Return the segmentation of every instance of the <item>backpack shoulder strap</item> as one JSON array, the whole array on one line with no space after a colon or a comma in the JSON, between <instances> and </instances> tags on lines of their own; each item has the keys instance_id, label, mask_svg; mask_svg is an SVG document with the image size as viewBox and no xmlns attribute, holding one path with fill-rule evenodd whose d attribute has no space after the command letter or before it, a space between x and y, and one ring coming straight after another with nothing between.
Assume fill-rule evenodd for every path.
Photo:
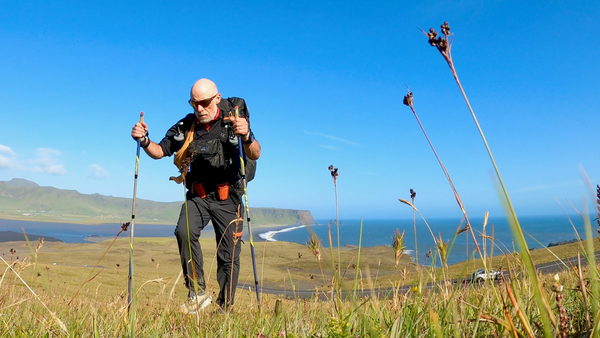
<instances>
[{"instance_id":1,"label":"backpack shoulder strap","mask_svg":"<svg viewBox=\"0 0 600 338\"><path fill-rule=\"evenodd\" d=\"M218 106L221 110L224 115L222 116L228 116L231 112L231 114L235 114L235 107L237 106L239 109L239 115L248 119L248 123L250 124L249 117L249 111L244 99L236 97L231 97L226 99L222 99ZM245 163L246 167L246 178L248 182L254 178L256 170L256 161L248 158L244 156ZM240 167L239 157L234 157L234 162Z\"/></svg>"},{"instance_id":2,"label":"backpack shoulder strap","mask_svg":"<svg viewBox=\"0 0 600 338\"><path fill-rule=\"evenodd\" d=\"M176 153L174 157L174 164L179 170L181 174L179 177L170 176L170 179L174 181L178 184L182 183L185 178L188 170L186 160L189 155L188 149L190 144L193 140L196 126L195 119L193 113L188 115L177 124L181 124L180 130L185 136L184 142L182 146ZM190 119L190 115L192 116Z\"/></svg>"}]
</instances>

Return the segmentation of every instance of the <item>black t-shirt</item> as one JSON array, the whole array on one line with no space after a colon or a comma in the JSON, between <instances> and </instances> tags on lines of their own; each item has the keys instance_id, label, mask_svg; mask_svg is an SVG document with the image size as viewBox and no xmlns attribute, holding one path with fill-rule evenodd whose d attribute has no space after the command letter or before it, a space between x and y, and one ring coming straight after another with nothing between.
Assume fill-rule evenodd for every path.
<instances>
[{"instance_id":1,"label":"black t-shirt","mask_svg":"<svg viewBox=\"0 0 600 338\"><path fill-rule=\"evenodd\" d=\"M197 123L195 127L193 142L219 140L223 148L223 152L225 163L223 166L216 167L212 166L207 162L202 160L199 156L195 157L190 165L190 172L187 177L187 182L194 183L204 182L205 189L211 190L217 184L228 182L233 183L237 181L239 171L235 157L237 150L237 145L236 141L230 142L227 139L229 132L226 128L223 120L224 114L219 108L219 113L216 119L205 125ZM179 121L168 130L165 136L159 143L165 156L171 156L176 152L180 150L183 145L184 141L176 141L175 136L180 133L187 134L195 120L195 114L189 114Z\"/></svg>"}]
</instances>

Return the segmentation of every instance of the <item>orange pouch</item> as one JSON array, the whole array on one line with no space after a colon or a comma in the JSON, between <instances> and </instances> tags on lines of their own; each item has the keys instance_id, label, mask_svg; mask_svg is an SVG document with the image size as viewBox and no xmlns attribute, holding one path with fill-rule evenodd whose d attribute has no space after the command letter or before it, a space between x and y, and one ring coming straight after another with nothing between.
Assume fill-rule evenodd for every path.
<instances>
[{"instance_id":1,"label":"orange pouch","mask_svg":"<svg viewBox=\"0 0 600 338\"><path fill-rule=\"evenodd\" d=\"M194 184L194 189L198 196L202 198L202 199L206 198L206 192L203 186L203 183L196 183L198 184Z\"/></svg>"},{"instance_id":2,"label":"orange pouch","mask_svg":"<svg viewBox=\"0 0 600 338\"><path fill-rule=\"evenodd\" d=\"M229 195L229 183L223 183L217 185L217 194L218 200L219 200L223 201L228 199Z\"/></svg>"}]
</instances>

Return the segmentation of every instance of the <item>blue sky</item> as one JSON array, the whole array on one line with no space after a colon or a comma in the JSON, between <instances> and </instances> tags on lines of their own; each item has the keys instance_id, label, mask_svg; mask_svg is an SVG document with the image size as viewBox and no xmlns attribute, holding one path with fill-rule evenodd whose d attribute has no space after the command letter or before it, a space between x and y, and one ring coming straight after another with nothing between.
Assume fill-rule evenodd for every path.
<instances>
[{"instance_id":1,"label":"blue sky","mask_svg":"<svg viewBox=\"0 0 600 338\"><path fill-rule=\"evenodd\" d=\"M503 213L495 189L491 162L447 64L418 29L437 28L447 19L454 33L453 56L457 71L490 145L519 215L562 214L557 200L582 208L582 197L590 198L579 168L583 168L594 185L600 182L600 155L598 150L600 45L595 43L600 15L600 1L542 1L372 2L344 1L162 2L2 1L0 17L0 179L25 178L47 186L122 197L132 197L136 145L128 134L143 110L152 140L159 141L171 125L192 110L188 103L190 86L202 76L215 80L223 96L245 97L250 110L252 128L263 149L256 178L249 185L250 206L307 209L317 218L335 218L334 186L327 167L331 164L339 168L338 191L341 218L412 218L411 210L396 200L409 197L409 188L417 191L416 204L425 217L461 217L454 196L410 109L401 103L408 84L414 95L416 110L471 216ZM162 201L175 201L183 199L183 189L167 179L177 173L171 158L156 161L142 155L137 197Z\"/></svg>"}]
</instances>

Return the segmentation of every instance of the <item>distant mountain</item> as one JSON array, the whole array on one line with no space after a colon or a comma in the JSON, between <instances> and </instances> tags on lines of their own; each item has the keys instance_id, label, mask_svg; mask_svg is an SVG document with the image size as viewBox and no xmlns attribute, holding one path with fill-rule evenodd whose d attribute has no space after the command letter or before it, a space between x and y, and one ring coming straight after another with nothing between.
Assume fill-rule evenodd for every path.
<instances>
[{"instance_id":1,"label":"distant mountain","mask_svg":"<svg viewBox=\"0 0 600 338\"><path fill-rule=\"evenodd\" d=\"M104 223L125 222L131 218L131 199L108 196L97 194L82 194L74 190L65 190L52 187L43 187L29 180L15 178L9 181L0 181L0 218L37 221L75 223ZM310 211L287 209L263 208L250 208L253 225L292 225L299 224L310 225L315 223ZM174 224L178 217L181 206L181 202L164 203L141 199L136 200L136 223Z\"/></svg>"},{"instance_id":2,"label":"distant mountain","mask_svg":"<svg viewBox=\"0 0 600 338\"><path fill-rule=\"evenodd\" d=\"M12 180L4 182L5 183L9 186L16 187L38 187L40 186L36 183L25 179L17 178L13 178Z\"/></svg>"}]
</instances>

